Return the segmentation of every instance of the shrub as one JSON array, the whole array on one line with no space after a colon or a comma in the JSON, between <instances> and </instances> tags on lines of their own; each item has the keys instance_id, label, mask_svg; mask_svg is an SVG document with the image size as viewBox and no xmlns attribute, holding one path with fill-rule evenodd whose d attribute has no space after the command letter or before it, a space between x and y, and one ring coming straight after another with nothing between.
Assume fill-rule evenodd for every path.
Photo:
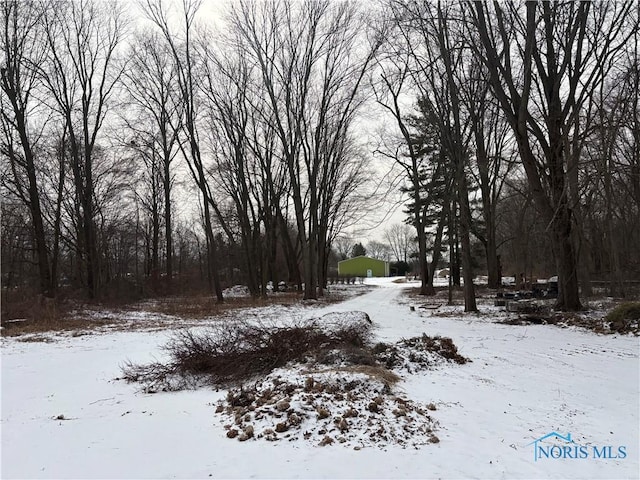
<instances>
[{"instance_id":1,"label":"shrub","mask_svg":"<svg viewBox=\"0 0 640 480\"><path fill-rule=\"evenodd\" d=\"M604 320L610 323L610 330L620 333L627 333L638 330L640 318L640 302L628 302L619 305L609 312Z\"/></svg>"},{"instance_id":2,"label":"shrub","mask_svg":"<svg viewBox=\"0 0 640 480\"><path fill-rule=\"evenodd\" d=\"M182 330L175 332L169 342L163 347L171 359L166 363L155 362L145 365L137 365L127 362L123 368L124 380L144 383L146 391L178 390L195 386L202 381L214 384L235 384L268 373L293 361L302 361L309 357L318 358L330 351L337 350L348 352L350 358L359 358L353 351L369 343L371 323L355 320L340 324L332 323L323 324L322 318L308 322L286 327L268 326L246 322L226 322L199 333L192 330Z\"/></svg>"},{"instance_id":3,"label":"shrub","mask_svg":"<svg viewBox=\"0 0 640 480\"><path fill-rule=\"evenodd\" d=\"M268 375L275 369L294 362L328 366L333 369L356 371L390 381L398 376L390 369L425 370L447 361L466 363L467 359L458 354L456 347L449 338L423 336L402 340L392 345L381 343L372 346L371 320L364 312L329 313L323 317L289 326L269 326L246 322L225 322L203 331L185 330L176 331L164 348L169 358L167 363L156 362L145 365L136 365L129 362L123 366L124 379L130 382L141 382L146 392L183 390L203 384L236 385Z\"/></svg>"}]
</instances>

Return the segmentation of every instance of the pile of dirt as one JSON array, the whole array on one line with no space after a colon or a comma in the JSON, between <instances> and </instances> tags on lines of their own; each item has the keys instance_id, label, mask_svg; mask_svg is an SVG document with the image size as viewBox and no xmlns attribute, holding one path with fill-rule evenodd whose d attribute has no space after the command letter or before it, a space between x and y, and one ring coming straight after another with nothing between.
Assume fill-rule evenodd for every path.
<instances>
[{"instance_id":1,"label":"pile of dirt","mask_svg":"<svg viewBox=\"0 0 640 480\"><path fill-rule=\"evenodd\" d=\"M311 359L305 364L289 365L287 370L282 369L269 375L265 380L230 390L226 399L219 402L216 408L229 438L240 441L255 440L278 441L304 441L320 446L339 444L356 449L374 446L382 448L391 444L411 447L440 442L434 432L438 425L427 412L437 409L433 403L423 404L415 402L396 392L394 386L401 373L416 373L450 363L464 364L470 360L460 355L450 338L423 336L400 340L394 344L380 343L368 348L328 351L320 358Z\"/></svg>"},{"instance_id":2,"label":"pile of dirt","mask_svg":"<svg viewBox=\"0 0 640 480\"><path fill-rule=\"evenodd\" d=\"M227 437L239 441L255 440L276 441L301 441L320 446L338 444L358 450L362 448L376 446L381 448L390 444L412 447L440 442L434 432L438 424L429 416L429 411L437 409L434 404L423 405L393 393L390 385L385 379L372 377L371 372L361 373L354 371L328 369L324 371L311 373L286 371L276 372L252 386L230 390L226 399L217 404L216 411L225 429Z\"/></svg>"},{"instance_id":3,"label":"pile of dirt","mask_svg":"<svg viewBox=\"0 0 640 480\"><path fill-rule=\"evenodd\" d=\"M377 343L372 350L376 360L390 369L405 371L409 373L430 369L447 362L462 364L471 361L459 354L456 346L450 338L437 336L433 337L424 335L402 340L394 344Z\"/></svg>"}]
</instances>

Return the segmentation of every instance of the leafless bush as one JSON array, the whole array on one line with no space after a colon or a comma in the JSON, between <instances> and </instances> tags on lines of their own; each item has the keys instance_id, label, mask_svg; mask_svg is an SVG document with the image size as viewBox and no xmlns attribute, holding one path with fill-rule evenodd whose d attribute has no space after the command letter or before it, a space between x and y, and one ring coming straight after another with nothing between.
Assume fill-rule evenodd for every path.
<instances>
[{"instance_id":1,"label":"leafless bush","mask_svg":"<svg viewBox=\"0 0 640 480\"><path fill-rule=\"evenodd\" d=\"M244 322L226 322L205 330L182 330L175 332L170 340L164 347L169 359L166 363L156 362L145 365L136 365L129 362L123 367L124 379L130 382L140 382L146 392L181 390L203 384L236 385L267 375L275 369L293 362L305 363L313 369L322 364L334 369L362 368L372 372L386 371L391 379L395 375L390 369L406 369L412 371L431 368L448 360L458 363L466 363L467 359L458 354L456 347L449 338L423 336L402 340L395 344L372 344L371 323L367 315L361 312L334 314L285 327Z\"/></svg>"},{"instance_id":2,"label":"leafless bush","mask_svg":"<svg viewBox=\"0 0 640 480\"><path fill-rule=\"evenodd\" d=\"M188 388L202 382L214 384L234 384L267 373L292 361L315 360L325 352L335 350L351 350L368 344L370 339L370 323L365 322L347 323L340 327L323 328L322 321L318 320L285 327L268 326L246 322L225 322L204 331L184 330L177 331L163 348L168 354L170 360L166 363L156 362L145 365L138 365L128 362L123 366L124 380L143 383L145 391L176 390Z\"/></svg>"},{"instance_id":3,"label":"leafless bush","mask_svg":"<svg viewBox=\"0 0 640 480\"><path fill-rule=\"evenodd\" d=\"M623 334L632 332L637 334L639 330L640 318L640 302L627 302L621 304L608 313L604 320L609 323L610 332Z\"/></svg>"}]
</instances>

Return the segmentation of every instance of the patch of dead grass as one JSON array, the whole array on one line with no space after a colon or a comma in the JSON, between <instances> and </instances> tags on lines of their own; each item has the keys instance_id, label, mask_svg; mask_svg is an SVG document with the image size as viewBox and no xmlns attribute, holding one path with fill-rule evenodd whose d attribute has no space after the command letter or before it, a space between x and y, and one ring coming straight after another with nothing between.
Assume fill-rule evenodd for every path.
<instances>
[{"instance_id":1,"label":"patch of dead grass","mask_svg":"<svg viewBox=\"0 0 640 480\"><path fill-rule=\"evenodd\" d=\"M293 306L300 302L300 295L295 293L282 293L264 298L242 297L233 297L225 299L223 303L218 303L215 297L209 295L205 295L189 297L168 297L154 300L153 302L147 302L144 309L153 313L157 313L190 319L200 319L220 315L229 311L244 308L254 308L275 305Z\"/></svg>"},{"instance_id":2,"label":"patch of dead grass","mask_svg":"<svg viewBox=\"0 0 640 480\"><path fill-rule=\"evenodd\" d=\"M3 337L9 337L30 336L21 341L37 342L38 341L49 341L42 334L54 332L74 332L74 336L79 336L83 334L87 334L96 329L120 323L115 320L96 320L76 319L64 317L59 317L54 319L25 319L18 321L3 321L1 333Z\"/></svg>"},{"instance_id":3,"label":"patch of dead grass","mask_svg":"<svg viewBox=\"0 0 640 480\"><path fill-rule=\"evenodd\" d=\"M170 323L177 321L198 321L218 317L235 310L250 308L259 308L275 305L291 307L302 303L301 294L296 292L282 292L264 298L242 297L229 297L219 304L213 295L201 294L185 296L172 296L148 299L144 301L127 304L109 302L83 303L76 301L44 300L35 296L11 302L11 312L3 311L0 335L8 337L46 333L67 332L76 330L82 334L107 327L127 331L132 330L165 328ZM146 312L174 317L173 322L163 319L148 319L132 322L127 319L128 314L138 313ZM333 293L313 302L318 306L328 305L341 301L344 296Z\"/></svg>"},{"instance_id":4,"label":"patch of dead grass","mask_svg":"<svg viewBox=\"0 0 640 480\"><path fill-rule=\"evenodd\" d=\"M362 374L379 381L386 385L393 385L400 381L401 377L392 371L380 365L362 365L358 364L322 369L314 369L304 370L304 374L319 374L335 372L340 372Z\"/></svg>"},{"instance_id":5,"label":"patch of dead grass","mask_svg":"<svg viewBox=\"0 0 640 480\"><path fill-rule=\"evenodd\" d=\"M5 337L14 337L24 335L31 335L26 341L45 341L41 334L52 332L86 331L105 326L115 322L111 320L98 320L74 317L70 309L70 304L59 300L44 297L40 295L35 295L12 302L9 309L6 305L2 315L1 327L1 335Z\"/></svg>"}]
</instances>

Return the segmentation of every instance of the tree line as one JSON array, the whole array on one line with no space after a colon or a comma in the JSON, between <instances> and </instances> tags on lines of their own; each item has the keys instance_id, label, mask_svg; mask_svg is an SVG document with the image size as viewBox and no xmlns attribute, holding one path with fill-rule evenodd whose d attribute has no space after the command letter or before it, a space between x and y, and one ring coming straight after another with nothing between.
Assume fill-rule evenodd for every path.
<instances>
[{"instance_id":1,"label":"tree line","mask_svg":"<svg viewBox=\"0 0 640 480\"><path fill-rule=\"evenodd\" d=\"M241 280L255 297L284 281L297 286L309 300L323 295L330 273L330 259L339 249L346 232L362 223L381 188L373 163L389 166L407 199L407 224L416 240L423 295L433 293L433 273L445 252L464 280L465 310L475 310L474 269L486 269L490 286L498 287L504 265L527 272L537 260L560 277L559 308L577 310L593 275L610 279L614 293L625 294L625 280L637 275L640 239L640 134L638 116L638 6L632 3L604 2L505 3L386 0L367 10L358 2L321 0L229 2L219 27L205 16L201 0L140 0L141 21L134 23L124 2L89 0L2 0L1 116L2 188L2 288L30 285L51 298L69 284L98 300L131 279L147 281L154 292L171 292L184 285L186 272L195 271L220 302L224 286ZM385 240L407 261L409 235L399 229ZM364 132L385 125L374 146Z\"/></svg>"},{"instance_id":2,"label":"tree line","mask_svg":"<svg viewBox=\"0 0 640 480\"><path fill-rule=\"evenodd\" d=\"M473 281L473 237L484 246L489 286L500 286L501 258L525 271L528 253L539 259L543 251L552 261L542 260L559 278L558 308L580 310L580 282L583 294L589 294L591 273L609 277L612 292L624 296L624 280L638 277L638 251L625 238L638 245L638 114L638 5L609 2L427 2L394 0L387 2L386 18L392 25L381 56L379 77L374 81L375 99L394 119L403 148L397 149L397 142L382 142L379 154L396 162L405 173L405 188L411 199L408 212L417 234L423 294L433 291L431 280L445 231L451 255L458 247L465 292L465 311L476 310ZM427 261L427 237L432 238L432 266ZM618 195L611 196L610 180L618 185ZM620 257L627 259L625 267L617 266ZM532 247L532 238L543 242ZM405 101L413 93L415 102Z\"/></svg>"}]
</instances>

